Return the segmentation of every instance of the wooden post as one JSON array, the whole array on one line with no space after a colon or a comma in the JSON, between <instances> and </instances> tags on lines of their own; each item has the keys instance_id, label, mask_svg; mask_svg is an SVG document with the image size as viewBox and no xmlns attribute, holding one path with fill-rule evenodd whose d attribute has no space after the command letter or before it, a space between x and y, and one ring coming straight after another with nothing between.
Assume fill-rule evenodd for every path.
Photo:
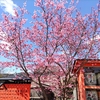
<instances>
[{"instance_id":1,"label":"wooden post","mask_svg":"<svg viewBox=\"0 0 100 100\"><path fill-rule=\"evenodd\" d=\"M84 80L84 75L83 68L81 68L78 75L78 87L79 91L78 89L79 93L79 100L86 100L85 85Z\"/></svg>"}]
</instances>

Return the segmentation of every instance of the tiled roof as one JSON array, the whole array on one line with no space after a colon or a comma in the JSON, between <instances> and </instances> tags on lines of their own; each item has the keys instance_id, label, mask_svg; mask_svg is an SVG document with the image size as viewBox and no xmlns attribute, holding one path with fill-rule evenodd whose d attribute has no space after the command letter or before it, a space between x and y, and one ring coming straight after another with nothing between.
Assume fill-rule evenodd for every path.
<instances>
[{"instance_id":1,"label":"tiled roof","mask_svg":"<svg viewBox=\"0 0 100 100\"><path fill-rule=\"evenodd\" d=\"M8 74L4 75L4 73L0 79L0 86L5 83L31 83L31 79L24 74L23 73L20 73L16 74Z\"/></svg>"}]
</instances>

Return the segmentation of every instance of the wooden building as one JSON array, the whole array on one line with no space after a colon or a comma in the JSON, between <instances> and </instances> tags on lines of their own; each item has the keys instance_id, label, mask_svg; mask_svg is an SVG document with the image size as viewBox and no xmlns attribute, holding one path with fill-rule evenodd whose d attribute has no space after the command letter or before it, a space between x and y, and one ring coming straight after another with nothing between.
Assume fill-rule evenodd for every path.
<instances>
[{"instance_id":1,"label":"wooden building","mask_svg":"<svg viewBox=\"0 0 100 100\"><path fill-rule=\"evenodd\" d=\"M28 79L20 79L6 78L0 78L0 100L29 100L30 96L30 91L31 81L28 77Z\"/></svg>"},{"instance_id":2,"label":"wooden building","mask_svg":"<svg viewBox=\"0 0 100 100\"><path fill-rule=\"evenodd\" d=\"M74 73L78 74L77 75L77 83L78 81L77 85L78 95L78 100L100 100L100 60L90 60L92 59L85 60L81 59L83 60L76 60L74 64Z\"/></svg>"}]
</instances>

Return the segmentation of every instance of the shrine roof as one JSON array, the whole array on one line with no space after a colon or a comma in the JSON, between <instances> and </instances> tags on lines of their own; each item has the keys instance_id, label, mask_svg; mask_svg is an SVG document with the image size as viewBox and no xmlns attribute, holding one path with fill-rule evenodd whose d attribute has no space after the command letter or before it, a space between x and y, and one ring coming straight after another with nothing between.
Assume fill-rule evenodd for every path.
<instances>
[{"instance_id":1,"label":"shrine roof","mask_svg":"<svg viewBox=\"0 0 100 100\"><path fill-rule=\"evenodd\" d=\"M74 73L79 71L81 69L79 68L86 67L97 67L95 68L100 67L100 59L76 59L74 62L73 67L73 71Z\"/></svg>"}]
</instances>

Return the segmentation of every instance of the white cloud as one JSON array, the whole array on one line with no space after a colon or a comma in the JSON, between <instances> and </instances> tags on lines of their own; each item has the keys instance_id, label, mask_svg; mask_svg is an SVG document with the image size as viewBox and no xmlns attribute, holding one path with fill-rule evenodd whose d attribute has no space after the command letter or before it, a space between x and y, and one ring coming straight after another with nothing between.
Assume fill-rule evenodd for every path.
<instances>
[{"instance_id":1,"label":"white cloud","mask_svg":"<svg viewBox=\"0 0 100 100\"><path fill-rule=\"evenodd\" d=\"M15 14L14 9L18 7L15 3L14 5L14 2L11 0L0 0L0 4L1 8L5 11L3 12L8 12L10 14L14 16Z\"/></svg>"},{"instance_id":2,"label":"white cloud","mask_svg":"<svg viewBox=\"0 0 100 100\"><path fill-rule=\"evenodd\" d=\"M88 40L84 43L89 44L94 40L96 40L96 41L100 40L100 35L97 35L95 36L89 40Z\"/></svg>"},{"instance_id":3,"label":"white cloud","mask_svg":"<svg viewBox=\"0 0 100 100\"><path fill-rule=\"evenodd\" d=\"M6 40L6 33L2 32L0 32L0 38L1 36L2 40L0 40L0 46L3 48L5 48L5 50L9 50L10 44L11 43L7 43Z\"/></svg>"},{"instance_id":4,"label":"white cloud","mask_svg":"<svg viewBox=\"0 0 100 100\"><path fill-rule=\"evenodd\" d=\"M10 45L10 44L4 41L0 41L0 44L2 47L3 48L6 50L11 50L9 49Z\"/></svg>"},{"instance_id":5,"label":"white cloud","mask_svg":"<svg viewBox=\"0 0 100 100\"><path fill-rule=\"evenodd\" d=\"M96 40L100 40L100 35L97 35L93 38Z\"/></svg>"}]
</instances>

